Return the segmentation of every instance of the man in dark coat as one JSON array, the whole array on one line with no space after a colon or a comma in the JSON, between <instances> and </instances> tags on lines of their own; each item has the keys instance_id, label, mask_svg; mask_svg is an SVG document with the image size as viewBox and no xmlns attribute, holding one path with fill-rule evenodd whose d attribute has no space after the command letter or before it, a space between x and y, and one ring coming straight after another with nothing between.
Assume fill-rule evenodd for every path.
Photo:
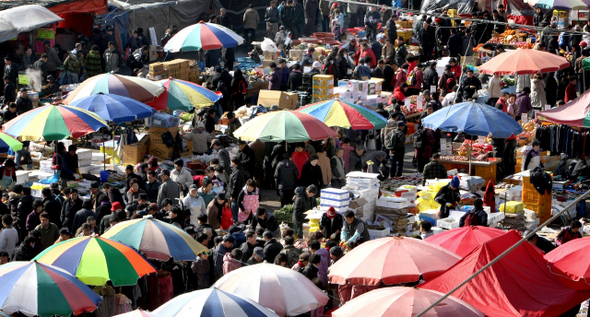
<instances>
[{"instance_id":1,"label":"man in dark coat","mask_svg":"<svg viewBox=\"0 0 590 317\"><path fill-rule=\"evenodd\" d=\"M299 174L298 170L296 166L291 160L289 153L283 153L283 159L277 166L274 175L275 182L277 186L277 190L279 195L281 199L281 207L292 203L293 196L296 185L298 180Z\"/></svg>"},{"instance_id":2,"label":"man in dark coat","mask_svg":"<svg viewBox=\"0 0 590 317\"><path fill-rule=\"evenodd\" d=\"M61 222L64 227L68 228L71 232L72 230L74 218L76 214L82 207L82 201L79 197L77 189L73 188L74 189L70 189L70 193L68 197L65 201L62 207L61 214Z\"/></svg>"},{"instance_id":3,"label":"man in dark coat","mask_svg":"<svg viewBox=\"0 0 590 317\"><path fill-rule=\"evenodd\" d=\"M239 144L239 151L237 157L240 161L240 165L244 170L246 179L253 178L255 174L255 155L254 151L250 148L246 142L240 139Z\"/></svg>"},{"instance_id":4,"label":"man in dark coat","mask_svg":"<svg viewBox=\"0 0 590 317\"><path fill-rule=\"evenodd\" d=\"M333 240L340 241L340 235L344 222L343 216L339 214L335 211L334 207L330 207L326 213L322 215L320 222L320 229L323 233L325 237Z\"/></svg>"},{"instance_id":5,"label":"man in dark coat","mask_svg":"<svg viewBox=\"0 0 590 317\"><path fill-rule=\"evenodd\" d=\"M282 244L275 239L270 231L266 231L263 233L263 237L265 241L264 248L263 250L265 254L265 259L269 262L274 262L275 257L280 253L283 248Z\"/></svg>"},{"instance_id":6,"label":"man in dark coat","mask_svg":"<svg viewBox=\"0 0 590 317\"><path fill-rule=\"evenodd\" d=\"M423 26L420 30L420 45L422 50L421 59L422 62L432 59L432 52L436 42L434 30L427 21L423 22Z\"/></svg>"},{"instance_id":7,"label":"man in dark coat","mask_svg":"<svg viewBox=\"0 0 590 317\"><path fill-rule=\"evenodd\" d=\"M303 238L303 223L305 216L305 212L311 209L317 205L316 197L318 190L315 185L311 185L306 188L304 187L298 187L295 191L296 196L293 209L293 214L292 219L295 225L297 231L298 237Z\"/></svg>"},{"instance_id":8,"label":"man in dark coat","mask_svg":"<svg viewBox=\"0 0 590 317\"><path fill-rule=\"evenodd\" d=\"M232 169L233 168L231 173L230 178L228 182L227 192L227 196L231 203L232 217L233 215L234 222L238 222L238 211L239 207L237 203L238 197L240 192L246 184L246 179L244 170L238 157L231 158Z\"/></svg>"},{"instance_id":9,"label":"man in dark coat","mask_svg":"<svg viewBox=\"0 0 590 317\"><path fill-rule=\"evenodd\" d=\"M52 192L50 188L43 188L42 191L43 201L42 199L43 205L43 211L48 213L50 222L58 226L60 229L62 224L60 219L61 213L62 205L59 201L55 199Z\"/></svg>"},{"instance_id":10,"label":"man in dark coat","mask_svg":"<svg viewBox=\"0 0 590 317\"><path fill-rule=\"evenodd\" d=\"M459 178L455 176L448 184L440 188L438 192L435 197L435 201L441 205L440 210L440 219L449 217L450 209L459 203L461 199L459 191L459 187L460 183Z\"/></svg>"},{"instance_id":11,"label":"man in dark coat","mask_svg":"<svg viewBox=\"0 0 590 317\"><path fill-rule=\"evenodd\" d=\"M450 30L451 34L448 40L447 45L450 57L458 57L460 53L461 54L464 54L464 52L461 52L462 42L461 37L458 33L458 32L455 28L451 28Z\"/></svg>"}]
</instances>

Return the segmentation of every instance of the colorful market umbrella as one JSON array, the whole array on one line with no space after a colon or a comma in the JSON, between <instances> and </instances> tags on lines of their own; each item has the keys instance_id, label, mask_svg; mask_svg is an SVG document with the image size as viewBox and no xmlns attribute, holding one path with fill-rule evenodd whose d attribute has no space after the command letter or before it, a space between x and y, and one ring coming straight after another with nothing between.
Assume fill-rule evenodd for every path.
<instances>
[{"instance_id":1,"label":"colorful market umbrella","mask_svg":"<svg viewBox=\"0 0 590 317\"><path fill-rule=\"evenodd\" d=\"M99 117L108 122L112 122L116 124L133 121L149 117L156 111L151 107L150 107L145 104L130 98L117 95L100 93L92 96L80 98L70 103L69 106L82 109L96 113Z\"/></svg>"},{"instance_id":2,"label":"colorful market umbrella","mask_svg":"<svg viewBox=\"0 0 590 317\"><path fill-rule=\"evenodd\" d=\"M480 245L479 244L504 234L505 232L499 229L482 226L467 226L465 227L457 228L449 230L443 232L429 237L424 240L426 241L439 246L460 256L460 257L464 257Z\"/></svg>"},{"instance_id":3,"label":"colorful market umbrella","mask_svg":"<svg viewBox=\"0 0 590 317\"><path fill-rule=\"evenodd\" d=\"M563 106L540 112L537 114L537 118L541 121L580 127L590 127L590 90L587 90L577 98Z\"/></svg>"},{"instance_id":4,"label":"colorful market umbrella","mask_svg":"<svg viewBox=\"0 0 590 317\"><path fill-rule=\"evenodd\" d=\"M148 102L153 100L157 96L165 91L161 84L147 79L131 76L127 76L110 73L105 73L88 78L73 91L69 93L64 101L66 105L80 98L100 93L107 94L113 94L134 99L141 102Z\"/></svg>"},{"instance_id":5,"label":"colorful market umbrella","mask_svg":"<svg viewBox=\"0 0 590 317\"><path fill-rule=\"evenodd\" d=\"M325 139L329 137L336 137L336 133L324 123L310 115L302 112L285 110L270 112L256 117L243 125L234 132L234 136L243 140L252 141L258 139L264 142L280 142L284 141L291 142L300 142Z\"/></svg>"},{"instance_id":6,"label":"colorful market umbrella","mask_svg":"<svg viewBox=\"0 0 590 317\"><path fill-rule=\"evenodd\" d=\"M193 107L198 108L212 105L222 97L217 94L197 84L187 81L170 78L166 80L162 80L161 83L166 90L152 101L147 104L157 110L163 110L167 108L174 110L183 110L188 111L192 109Z\"/></svg>"},{"instance_id":7,"label":"colorful market umbrella","mask_svg":"<svg viewBox=\"0 0 590 317\"><path fill-rule=\"evenodd\" d=\"M326 304L329 299L316 285L303 275L288 268L264 262L256 265L244 266L225 275L212 286L221 290L245 297L249 298L263 306L272 310L280 316L294 316L303 314Z\"/></svg>"},{"instance_id":8,"label":"colorful market umbrella","mask_svg":"<svg viewBox=\"0 0 590 317\"><path fill-rule=\"evenodd\" d=\"M0 153L5 153L11 148L15 151L21 150L22 148L22 143L13 137L5 133L1 132L0 133Z\"/></svg>"},{"instance_id":9,"label":"colorful market umbrella","mask_svg":"<svg viewBox=\"0 0 590 317\"><path fill-rule=\"evenodd\" d=\"M334 99L332 100L324 101L309 105L308 105L297 110L311 115L323 122L329 126L336 126L344 128L351 128L355 130L362 130L381 129L385 127L387 123L387 119L375 112L364 107L342 101L338 99Z\"/></svg>"},{"instance_id":10,"label":"colorful market umbrella","mask_svg":"<svg viewBox=\"0 0 590 317\"><path fill-rule=\"evenodd\" d=\"M226 316L229 317L239 316L248 317L272 317L278 315L249 298L233 294L213 287L207 289L199 290L180 295L167 302L154 311L157 316L164 317L207 317L211 316L222 317Z\"/></svg>"},{"instance_id":11,"label":"colorful market umbrella","mask_svg":"<svg viewBox=\"0 0 590 317\"><path fill-rule=\"evenodd\" d=\"M512 75L516 73L520 75L541 73L554 72L569 67L570 65L569 61L564 57L544 51L518 48L518 49L500 54L494 57L479 67L480 72L491 75L495 74L502 75Z\"/></svg>"},{"instance_id":12,"label":"colorful market umbrella","mask_svg":"<svg viewBox=\"0 0 590 317\"><path fill-rule=\"evenodd\" d=\"M590 246L590 237L587 237L579 239L575 239L568 242L546 254L544 257L548 262L548 266L553 273L564 276L572 280L577 281L584 280L585 284L590 284L590 255L588 251Z\"/></svg>"},{"instance_id":13,"label":"colorful market umbrella","mask_svg":"<svg viewBox=\"0 0 590 317\"><path fill-rule=\"evenodd\" d=\"M156 314L156 313L145 311L139 308L138 309L125 313L116 315L112 317L161 317L161 316Z\"/></svg>"},{"instance_id":14,"label":"colorful market umbrella","mask_svg":"<svg viewBox=\"0 0 590 317\"><path fill-rule=\"evenodd\" d=\"M517 135L523 131L522 127L511 117L502 111L494 107L469 101L456 104L433 113L422 120L424 127L434 130L439 129L446 132L463 132L469 135L487 136L491 133L493 137L500 138L509 138L512 134Z\"/></svg>"},{"instance_id":15,"label":"colorful market umbrella","mask_svg":"<svg viewBox=\"0 0 590 317\"><path fill-rule=\"evenodd\" d=\"M49 105L33 109L20 115L3 125L2 129L5 133L21 140L38 141L42 139L46 141L53 141L60 140L71 137L78 138L87 134L94 132L102 127L107 127L107 123L96 114L92 112L77 108L64 105Z\"/></svg>"},{"instance_id":16,"label":"colorful market umbrella","mask_svg":"<svg viewBox=\"0 0 590 317\"><path fill-rule=\"evenodd\" d=\"M544 9L553 9L562 11L579 10L587 10L590 5L590 1L586 0L525 0L524 2L529 4L532 6L540 7Z\"/></svg>"},{"instance_id":17,"label":"colorful market umbrella","mask_svg":"<svg viewBox=\"0 0 590 317\"><path fill-rule=\"evenodd\" d=\"M352 250L330 268L329 278L332 283L341 284L349 283L355 285L379 286L381 284L392 285L419 281L421 276L426 281L439 275L459 261L460 257L451 252L431 243L416 239L404 237L394 237L392 238L382 238L369 241L362 244Z\"/></svg>"},{"instance_id":18,"label":"colorful market umbrella","mask_svg":"<svg viewBox=\"0 0 590 317\"><path fill-rule=\"evenodd\" d=\"M198 253L202 251L207 251L208 249L199 243L183 230L175 226L153 218L150 216L145 216L141 219L135 219L119 223L115 226L103 234L102 237L117 241L126 244L143 253L148 257L163 261L167 261L172 257L177 261L194 261Z\"/></svg>"},{"instance_id":19,"label":"colorful market umbrella","mask_svg":"<svg viewBox=\"0 0 590 317\"><path fill-rule=\"evenodd\" d=\"M11 314L19 312L27 316L49 317L55 315L68 316L72 313L76 315L96 310L97 306L101 301L101 297L71 274L62 269L52 266L32 261L30 262L10 262L0 266L0 285L2 285L0 292L0 309L7 314Z\"/></svg>"},{"instance_id":20,"label":"colorful market umbrella","mask_svg":"<svg viewBox=\"0 0 590 317\"><path fill-rule=\"evenodd\" d=\"M97 286L104 285L110 280L115 287L135 285L138 278L157 271L152 265L133 249L121 243L100 237L92 236L86 236L67 240L46 249L34 258L39 262L56 266L67 271L86 284Z\"/></svg>"},{"instance_id":21,"label":"colorful market umbrella","mask_svg":"<svg viewBox=\"0 0 590 317\"><path fill-rule=\"evenodd\" d=\"M181 30L168 41L163 50L171 52L188 51L208 50L224 48L231 48L239 45L243 43L244 39L233 31L221 25L213 23L202 22L188 26Z\"/></svg>"},{"instance_id":22,"label":"colorful market umbrella","mask_svg":"<svg viewBox=\"0 0 590 317\"><path fill-rule=\"evenodd\" d=\"M332 313L333 317L358 317L356 316L387 317L391 316L400 317L413 317L441 298L445 294L437 291L407 287L390 287L373 290L353 299ZM452 296L450 296L430 310L425 316L432 317L453 317L457 316L466 317L484 317L483 313L469 304Z\"/></svg>"}]
</instances>

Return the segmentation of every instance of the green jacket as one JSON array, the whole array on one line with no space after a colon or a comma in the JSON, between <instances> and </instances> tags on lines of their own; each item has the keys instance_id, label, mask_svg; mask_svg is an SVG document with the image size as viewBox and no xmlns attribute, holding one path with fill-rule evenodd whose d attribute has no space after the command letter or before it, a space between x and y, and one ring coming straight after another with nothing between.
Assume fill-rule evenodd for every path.
<instances>
[{"instance_id":1,"label":"green jacket","mask_svg":"<svg viewBox=\"0 0 590 317\"><path fill-rule=\"evenodd\" d=\"M83 65L83 60L78 57L78 56L74 54L70 54L66 59L64 62L64 67L66 71L74 73L79 74Z\"/></svg>"},{"instance_id":2,"label":"green jacket","mask_svg":"<svg viewBox=\"0 0 590 317\"><path fill-rule=\"evenodd\" d=\"M98 51L90 50L86 58L86 73L88 78L97 75L101 73L102 68L100 52Z\"/></svg>"}]
</instances>

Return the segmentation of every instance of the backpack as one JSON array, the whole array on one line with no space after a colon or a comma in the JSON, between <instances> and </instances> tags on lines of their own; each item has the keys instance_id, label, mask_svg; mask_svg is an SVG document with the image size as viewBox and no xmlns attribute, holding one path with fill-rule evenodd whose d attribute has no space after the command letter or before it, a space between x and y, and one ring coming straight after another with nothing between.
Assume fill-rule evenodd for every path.
<instances>
[{"instance_id":1,"label":"backpack","mask_svg":"<svg viewBox=\"0 0 590 317\"><path fill-rule=\"evenodd\" d=\"M395 134L395 129L393 128L384 128L386 129L385 138L385 148L388 150L394 150L394 146L395 146L394 142Z\"/></svg>"},{"instance_id":2,"label":"backpack","mask_svg":"<svg viewBox=\"0 0 590 317\"><path fill-rule=\"evenodd\" d=\"M481 225L480 220L480 218L473 212L469 212L466 216L464 223L464 225L465 227Z\"/></svg>"},{"instance_id":3,"label":"backpack","mask_svg":"<svg viewBox=\"0 0 590 317\"><path fill-rule=\"evenodd\" d=\"M412 72L408 77L406 81L407 85L410 86L414 86L416 83L416 74L413 70Z\"/></svg>"},{"instance_id":4,"label":"backpack","mask_svg":"<svg viewBox=\"0 0 590 317\"><path fill-rule=\"evenodd\" d=\"M422 128L418 128L415 133L414 136L413 146L417 149L421 149L425 144L424 140L426 137L426 130Z\"/></svg>"}]
</instances>

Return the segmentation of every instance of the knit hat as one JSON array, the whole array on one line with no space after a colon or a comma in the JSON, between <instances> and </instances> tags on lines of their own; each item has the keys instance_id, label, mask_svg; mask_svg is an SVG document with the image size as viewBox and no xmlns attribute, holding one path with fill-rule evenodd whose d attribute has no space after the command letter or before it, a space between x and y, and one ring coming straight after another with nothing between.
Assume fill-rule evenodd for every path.
<instances>
[{"instance_id":1,"label":"knit hat","mask_svg":"<svg viewBox=\"0 0 590 317\"><path fill-rule=\"evenodd\" d=\"M450 183L451 186L455 188L459 188L460 184L460 181L458 177L456 176L454 176Z\"/></svg>"},{"instance_id":2,"label":"knit hat","mask_svg":"<svg viewBox=\"0 0 590 317\"><path fill-rule=\"evenodd\" d=\"M264 259L267 256L264 253L263 248L261 247L255 247L253 251L253 255L254 254L260 258Z\"/></svg>"},{"instance_id":3,"label":"knit hat","mask_svg":"<svg viewBox=\"0 0 590 317\"><path fill-rule=\"evenodd\" d=\"M335 218L337 213L336 212L335 208L331 206L331 208L330 206L327 212L327 217L331 219Z\"/></svg>"},{"instance_id":4,"label":"knit hat","mask_svg":"<svg viewBox=\"0 0 590 317\"><path fill-rule=\"evenodd\" d=\"M116 201L112 204L111 211L115 211L121 209L122 209L121 203Z\"/></svg>"}]
</instances>

